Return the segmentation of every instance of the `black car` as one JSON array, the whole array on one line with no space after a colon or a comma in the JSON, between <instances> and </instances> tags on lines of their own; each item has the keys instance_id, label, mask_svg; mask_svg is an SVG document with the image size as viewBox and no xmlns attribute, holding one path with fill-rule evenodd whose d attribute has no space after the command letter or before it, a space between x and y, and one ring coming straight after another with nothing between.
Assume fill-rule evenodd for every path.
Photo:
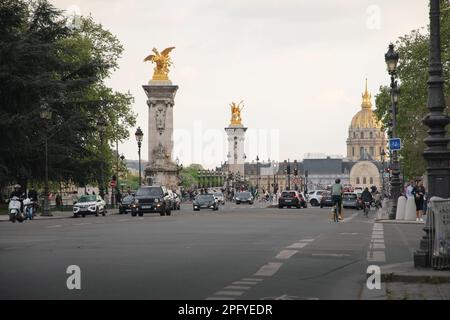
<instances>
[{"instance_id":1,"label":"black car","mask_svg":"<svg viewBox=\"0 0 450 320\"><path fill-rule=\"evenodd\" d=\"M251 193L244 191L246 192L241 192L235 195L235 198L236 204L245 203L252 204L254 203L254 199Z\"/></svg>"},{"instance_id":2,"label":"black car","mask_svg":"<svg viewBox=\"0 0 450 320\"><path fill-rule=\"evenodd\" d=\"M135 200L134 196L132 195L127 195L123 198L122 198L121 202L119 205L119 214L126 214L131 212L132 210L132 206Z\"/></svg>"},{"instance_id":3,"label":"black car","mask_svg":"<svg viewBox=\"0 0 450 320\"><path fill-rule=\"evenodd\" d=\"M285 207L285 206L289 208L292 207L300 208L302 207L306 208L307 206L306 200L304 198L299 192L295 191L284 191L279 198L278 203L278 207L281 208Z\"/></svg>"},{"instance_id":4,"label":"black car","mask_svg":"<svg viewBox=\"0 0 450 320\"><path fill-rule=\"evenodd\" d=\"M329 207L333 206L333 202L331 193L329 192L324 193L323 192L322 197L320 203L320 207L322 208L326 206Z\"/></svg>"},{"instance_id":5,"label":"black car","mask_svg":"<svg viewBox=\"0 0 450 320\"><path fill-rule=\"evenodd\" d=\"M198 211L201 209L211 209L215 211L217 211L219 207L218 201L215 198L213 194L199 194L195 199L193 203L193 209L194 211Z\"/></svg>"},{"instance_id":6,"label":"black car","mask_svg":"<svg viewBox=\"0 0 450 320\"><path fill-rule=\"evenodd\" d=\"M171 215L171 211L172 205L171 199L167 190L164 186L143 186L138 189L136 193L134 202L131 207L131 212L132 216L137 216L135 215L143 216L144 213L160 213L161 216L167 215Z\"/></svg>"}]
</instances>

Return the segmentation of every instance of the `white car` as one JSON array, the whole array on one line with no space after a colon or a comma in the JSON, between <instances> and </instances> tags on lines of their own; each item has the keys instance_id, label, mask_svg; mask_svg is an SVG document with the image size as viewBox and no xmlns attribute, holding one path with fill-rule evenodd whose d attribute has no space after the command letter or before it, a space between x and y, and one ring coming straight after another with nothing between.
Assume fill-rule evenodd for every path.
<instances>
[{"instance_id":1,"label":"white car","mask_svg":"<svg viewBox=\"0 0 450 320\"><path fill-rule=\"evenodd\" d=\"M322 195L327 191L323 190L316 190L314 191L308 192L308 199L307 201L313 206L317 206L320 204L322 197Z\"/></svg>"},{"instance_id":2,"label":"white car","mask_svg":"<svg viewBox=\"0 0 450 320\"><path fill-rule=\"evenodd\" d=\"M80 214L83 218L88 214L92 214L98 216L99 214L106 215L106 202L98 195L82 195L78 200L73 207L73 211L74 217L78 217Z\"/></svg>"},{"instance_id":3,"label":"white car","mask_svg":"<svg viewBox=\"0 0 450 320\"><path fill-rule=\"evenodd\" d=\"M215 192L213 193L214 197L218 202L219 203L223 205L225 204L225 198L222 192Z\"/></svg>"}]
</instances>

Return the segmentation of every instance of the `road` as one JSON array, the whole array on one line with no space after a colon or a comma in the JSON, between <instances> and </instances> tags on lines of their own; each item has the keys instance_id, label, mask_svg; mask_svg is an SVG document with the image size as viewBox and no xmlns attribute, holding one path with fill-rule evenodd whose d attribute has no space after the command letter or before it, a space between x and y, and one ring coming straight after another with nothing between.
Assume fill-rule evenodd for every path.
<instances>
[{"instance_id":1,"label":"road","mask_svg":"<svg viewBox=\"0 0 450 320\"><path fill-rule=\"evenodd\" d=\"M421 226L405 226L411 229L410 233L393 225L384 227L374 223L372 217L366 218L359 211L345 210L344 222L336 223L330 222L330 208L287 209L265 208L261 205L245 205L225 204L218 212L208 211L193 212L191 205L182 205L182 210L165 217L149 214L141 218L123 215L31 221L22 224L0 223L0 299L174 299L178 300L231 299L360 299L366 279L366 270L369 264L396 263L410 260L412 251L418 244L417 233ZM81 268L81 290L68 290L66 284L68 276L66 270L72 264ZM392 246L385 247L383 236L392 238ZM374 240L379 251L372 255Z\"/></svg>"}]
</instances>

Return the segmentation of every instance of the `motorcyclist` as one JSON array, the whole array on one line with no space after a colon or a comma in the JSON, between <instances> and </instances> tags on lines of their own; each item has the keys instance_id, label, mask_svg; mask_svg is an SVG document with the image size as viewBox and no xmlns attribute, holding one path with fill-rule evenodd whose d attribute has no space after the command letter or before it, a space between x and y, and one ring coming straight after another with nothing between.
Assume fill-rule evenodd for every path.
<instances>
[{"instance_id":1,"label":"motorcyclist","mask_svg":"<svg viewBox=\"0 0 450 320\"><path fill-rule=\"evenodd\" d=\"M372 194L371 193L367 187L366 187L362 193L361 195L362 199L362 200L365 204L365 206L367 202L368 203L370 204L373 200Z\"/></svg>"},{"instance_id":2,"label":"motorcyclist","mask_svg":"<svg viewBox=\"0 0 450 320\"><path fill-rule=\"evenodd\" d=\"M19 184L15 184L17 185L14 185L14 190L10 195L9 199L13 199L11 198L15 197L19 198L21 205L21 211L23 214L23 192L21 192L21 186Z\"/></svg>"}]
</instances>

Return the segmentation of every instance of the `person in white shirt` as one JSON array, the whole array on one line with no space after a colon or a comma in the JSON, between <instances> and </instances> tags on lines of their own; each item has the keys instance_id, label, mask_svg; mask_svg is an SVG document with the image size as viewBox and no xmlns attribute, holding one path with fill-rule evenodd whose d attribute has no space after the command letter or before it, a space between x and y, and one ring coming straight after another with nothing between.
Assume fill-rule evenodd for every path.
<instances>
[{"instance_id":1,"label":"person in white shirt","mask_svg":"<svg viewBox=\"0 0 450 320\"><path fill-rule=\"evenodd\" d=\"M412 198L414 198L414 192L415 182L413 181L411 181L406 189L406 195L407 199Z\"/></svg>"}]
</instances>

